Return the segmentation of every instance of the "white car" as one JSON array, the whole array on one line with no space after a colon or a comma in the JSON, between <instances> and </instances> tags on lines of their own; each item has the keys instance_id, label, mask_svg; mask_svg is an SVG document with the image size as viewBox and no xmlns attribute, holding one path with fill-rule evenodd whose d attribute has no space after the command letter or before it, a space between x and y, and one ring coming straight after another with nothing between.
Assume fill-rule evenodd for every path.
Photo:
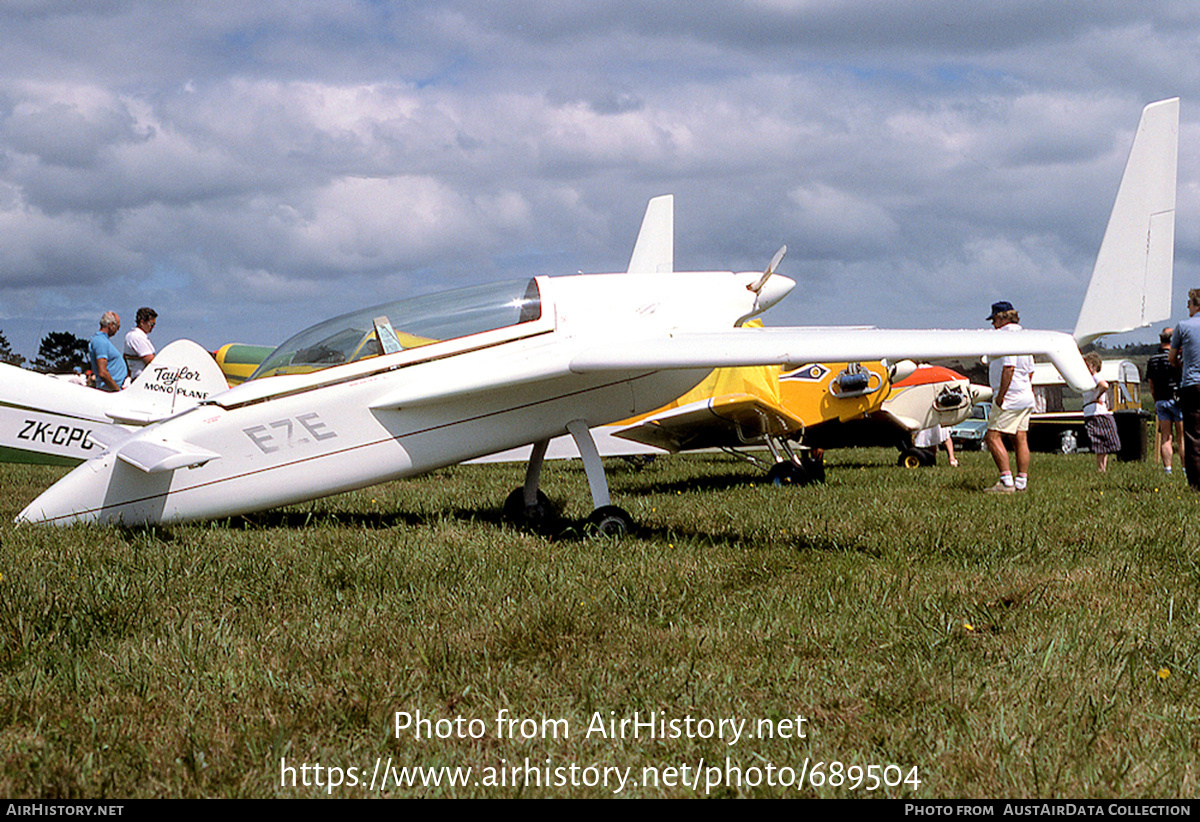
<instances>
[{"instance_id":1,"label":"white car","mask_svg":"<svg viewBox=\"0 0 1200 822\"><path fill-rule=\"evenodd\" d=\"M983 440L986 433L991 403L976 403L973 407L970 417L950 428L950 435L956 447L975 450L981 450L983 446Z\"/></svg>"}]
</instances>

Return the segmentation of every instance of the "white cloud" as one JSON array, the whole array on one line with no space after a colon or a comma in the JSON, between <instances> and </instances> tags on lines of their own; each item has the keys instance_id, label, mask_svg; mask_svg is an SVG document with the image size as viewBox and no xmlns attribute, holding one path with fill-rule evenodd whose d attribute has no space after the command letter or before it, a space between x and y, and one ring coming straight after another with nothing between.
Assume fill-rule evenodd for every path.
<instances>
[{"instance_id":1,"label":"white cloud","mask_svg":"<svg viewBox=\"0 0 1200 822\"><path fill-rule=\"evenodd\" d=\"M899 226L886 209L875 203L864 201L847 193L822 184L793 189L788 196L795 207L794 225L799 233L811 238L804 250L808 256L854 259L868 254L874 255L887 248L899 232Z\"/></svg>"}]
</instances>

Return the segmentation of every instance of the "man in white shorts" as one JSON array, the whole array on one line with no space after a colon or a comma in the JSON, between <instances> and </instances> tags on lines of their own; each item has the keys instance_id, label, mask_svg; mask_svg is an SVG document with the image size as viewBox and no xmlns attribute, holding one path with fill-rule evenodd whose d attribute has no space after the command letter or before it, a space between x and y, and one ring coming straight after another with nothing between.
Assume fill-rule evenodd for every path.
<instances>
[{"instance_id":1,"label":"man in white shorts","mask_svg":"<svg viewBox=\"0 0 1200 822\"><path fill-rule=\"evenodd\" d=\"M1012 355L993 359L989 364L989 380L993 393L992 406L984 441L995 462L1000 475L999 481L984 492L1005 494L1026 490L1030 456L1027 435L1029 420L1035 404L1032 382L1034 367L1033 357L1026 355ZM997 330L1021 331L1018 314L1009 301L1000 301L993 304L991 315L987 318ZM1017 474L1014 479L1004 439L1005 434L1014 438Z\"/></svg>"}]
</instances>

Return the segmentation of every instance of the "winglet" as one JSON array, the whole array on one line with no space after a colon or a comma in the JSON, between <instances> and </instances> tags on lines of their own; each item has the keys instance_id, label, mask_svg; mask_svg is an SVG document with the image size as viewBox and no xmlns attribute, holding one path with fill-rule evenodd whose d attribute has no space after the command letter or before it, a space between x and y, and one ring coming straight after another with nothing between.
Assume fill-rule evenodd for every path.
<instances>
[{"instance_id":1,"label":"winglet","mask_svg":"<svg viewBox=\"0 0 1200 822\"><path fill-rule=\"evenodd\" d=\"M650 200L637 238L628 268L628 273L669 273L673 271L673 249L674 239L673 216L673 195L661 195Z\"/></svg>"},{"instance_id":2,"label":"winglet","mask_svg":"<svg viewBox=\"0 0 1200 822\"><path fill-rule=\"evenodd\" d=\"M1081 346L1105 334L1125 332L1169 318L1172 287L1176 193L1179 102L1178 97L1149 104L1143 112L1074 333L1074 338Z\"/></svg>"},{"instance_id":3,"label":"winglet","mask_svg":"<svg viewBox=\"0 0 1200 822\"><path fill-rule=\"evenodd\" d=\"M1074 389L1081 392L1093 389L1096 384L1096 379L1086 367L1078 349L1070 338L1063 334L1062 338L1047 346L1046 355L1067 383Z\"/></svg>"}]
</instances>

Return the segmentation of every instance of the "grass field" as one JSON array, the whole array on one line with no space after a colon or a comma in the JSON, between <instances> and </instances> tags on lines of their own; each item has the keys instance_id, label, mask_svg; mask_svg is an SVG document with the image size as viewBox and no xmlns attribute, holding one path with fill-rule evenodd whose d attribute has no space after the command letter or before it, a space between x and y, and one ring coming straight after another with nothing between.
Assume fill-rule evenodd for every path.
<instances>
[{"instance_id":1,"label":"grass field","mask_svg":"<svg viewBox=\"0 0 1200 822\"><path fill-rule=\"evenodd\" d=\"M996 478L986 454L965 454L960 468L898 470L894 450L831 451L826 485L799 489L765 487L755 469L722 456L662 459L642 471L611 465L613 497L643 525L638 535L615 542L526 534L500 523L500 506L522 475L521 466L466 466L244 520L153 529L13 527L11 517L64 469L0 465L0 797L371 796L370 779L389 767L471 767L468 784L385 788L390 796L608 796L621 784L623 796L1186 797L1200 792L1200 564L1200 508L1180 475L1168 481L1149 463L1117 464L1100 476L1090 456L1035 455L1030 492L1007 498L979 493ZM579 464L549 464L542 487L578 519L588 512L587 487ZM594 721L632 717L677 720L673 738L604 737ZM712 735L722 718L747 721L737 741ZM395 729L397 712L417 718L424 737Z\"/></svg>"}]
</instances>

